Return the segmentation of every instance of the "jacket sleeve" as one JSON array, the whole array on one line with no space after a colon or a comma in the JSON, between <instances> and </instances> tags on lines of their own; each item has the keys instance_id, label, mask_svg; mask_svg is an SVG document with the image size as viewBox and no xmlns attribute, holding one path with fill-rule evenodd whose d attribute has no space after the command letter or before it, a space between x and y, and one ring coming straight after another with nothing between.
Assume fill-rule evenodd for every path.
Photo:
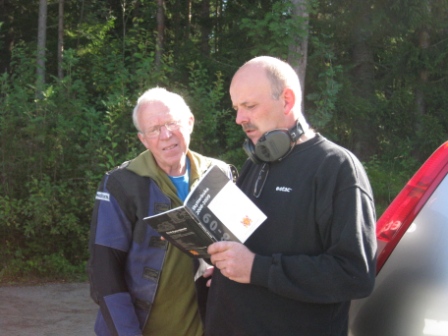
<instances>
[{"instance_id":1,"label":"jacket sleeve","mask_svg":"<svg viewBox=\"0 0 448 336\"><path fill-rule=\"evenodd\" d=\"M90 255L88 266L88 272L90 283L91 298L100 306L100 312L97 320L96 329L107 329L102 335L141 335L139 322L126 284L125 275L126 260L132 239L132 223L117 201L117 189L112 192L108 189L108 181L114 177L106 174L97 192L92 218L89 247Z\"/></svg>"}]
</instances>

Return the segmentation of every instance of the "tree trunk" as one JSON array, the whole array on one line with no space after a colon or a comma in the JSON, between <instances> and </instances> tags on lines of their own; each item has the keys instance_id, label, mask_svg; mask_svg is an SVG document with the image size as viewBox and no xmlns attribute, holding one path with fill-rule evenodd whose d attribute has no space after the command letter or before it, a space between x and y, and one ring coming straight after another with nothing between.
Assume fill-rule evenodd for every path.
<instances>
[{"instance_id":1,"label":"tree trunk","mask_svg":"<svg viewBox=\"0 0 448 336\"><path fill-rule=\"evenodd\" d=\"M222 33L221 29L221 25L220 20L221 22L222 8L222 0L216 0L215 6L214 21L213 25L214 27L215 35L214 33L213 50L214 52L218 52L220 49L218 44L219 42L219 37Z\"/></svg>"},{"instance_id":2,"label":"tree trunk","mask_svg":"<svg viewBox=\"0 0 448 336\"><path fill-rule=\"evenodd\" d=\"M358 12L358 22L354 25L352 33L352 62L354 65L352 73L352 84L354 96L357 97L357 107L358 109L356 121L352 126L353 130L353 151L362 161L367 160L375 153L376 143L376 135L373 119L374 109L373 111L374 88L374 67L373 54L370 47L371 31L371 14L368 4L359 3Z\"/></svg>"},{"instance_id":3,"label":"tree trunk","mask_svg":"<svg viewBox=\"0 0 448 336\"><path fill-rule=\"evenodd\" d=\"M186 2L187 14L187 22L185 30L186 30L186 37L185 35L186 40L189 40L190 36L191 25L192 13L192 2L191 0L187 0Z\"/></svg>"},{"instance_id":4,"label":"tree trunk","mask_svg":"<svg viewBox=\"0 0 448 336\"><path fill-rule=\"evenodd\" d=\"M164 5L164 1L162 0L157 0L157 39L156 46L155 63L155 67L157 71L160 70L162 59L164 44L164 32L165 28Z\"/></svg>"},{"instance_id":5,"label":"tree trunk","mask_svg":"<svg viewBox=\"0 0 448 336\"><path fill-rule=\"evenodd\" d=\"M63 73L63 62L64 40L64 0L59 0L59 4L58 31L58 51L57 55L58 63L58 76L59 80L62 80L64 76Z\"/></svg>"},{"instance_id":6,"label":"tree trunk","mask_svg":"<svg viewBox=\"0 0 448 336\"><path fill-rule=\"evenodd\" d=\"M179 52L180 48L180 44L183 40L184 33L183 33L185 28L181 21L182 20L183 6L183 0L176 0L173 7L174 8L172 16L173 37L173 44L174 58L177 59Z\"/></svg>"},{"instance_id":7,"label":"tree trunk","mask_svg":"<svg viewBox=\"0 0 448 336\"><path fill-rule=\"evenodd\" d=\"M431 5L429 1L422 1L422 12L425 19L417 31L419 53L421 66L418 70L418 77L415 91L416 107L417 116L414 127L418 139L426 139L427 137L423 123L423 118L427 112L425 93L428 84L429 74L428 66L429 62L428 55L428 48L430 47L431 35L429 29L428 18L431 18ZM414 146L414 149L412 153L413 157L418 160L422 160L427 156L422 153L421 146ZM421 141L417 140L420 145Z\"/></svg>"},{"instance_id":8,"label":"tree trunk","mask_svg":"<svg viewBox=\"0 0 448 336\"><path fill-rule=\"evenodd\" d=\"M416 101L417 111L420 116L424 116L426 108L425 107L425 99L424 94L422 88L427 84L428 80L428 71L424 61L423 64L423 68L419 70L419 75L418 77L419 83L416 90ZM430 43L430 35L427 29L423 29L418 33L419 47L422 52L420 53L424 55L429 47ZM417 129L419 129L421 125L417 124Z\"/></svg>"},{"instance_id":9,"label":"tree trunk","mask_svg":"<svg viewBox=\"0 0 448 336\"><path fill-rule=\"evenodd\" d=\"M207 56L210 54L210 50L209 37L211 33L212 27L211 28L210 9L210 0L202 0L201 19L201 51L203 55Z\"/></svg>"},{"instance_id":10,"label":"tree trunk","mask_svg":"<svg viewBox=\"0 0 448 336\"><path fill-rule=\"evenodd\" d=\"M421 12L424 19L420 27L417 31L418 36L418 47L420 51L422 68L419 70L418 79L418 83L416 91L416 101L417 111L419 118L417 118L416 131L421 130L421 118L426 112L426 107L424 93L424 87L427 85L429 74L427 63L427 51L430 46L430 34L427 22L431 15L431 4L429 0L425 0L421 2L422 7Z\"/></svg>"},{"instance_id":11,"label":"tree trunk","mask_svg":"<svg viewBox=\"0 0 448 336\"><path fill-rule=\"evenodd\" d=\"M12 50L14 43L14 23L13 19L12 10L9 3L4 1L0 1L0 18L1 30L4 31L4 42L0 44L0 73L7 72L9 71L11 56L10 50Z\"/></svg>"},{"instance_id":12,"label":"tree trunk","mask_svg":"<svg viewBox=\"0 0 448 336\"><path fill-rule=\"evenodd\" d=\"M81 7L79 15L78 29L83 22L84 20L84 12L85 0L81 0ZM76 34L78 35L77 40L77 44L76 42L77 48L79 47L80 39L80 34Z\"/></svg>"},{"instance_id":13,"label":"tree trunk","mask_svg":"<svg viewBox=\"0 0 448 336\"><path fill-rule=\"evenodd\" d=\"M125 0L124 1L120 1L122 18L122 60L124 63L125 56L126 46L127 20L127 16L126 18L128 8L127 7L127 1Z\"/></svg>"},{"instance_id":14,"label":"tree trunk","mask_svg":"<svg viewBox=\"0 0 448 336\"><path fill-rule=\"evenodd\" d=\"M305 80L307 63L308 49L308 45L309 15L307 7L307 0L292 0L293 7L292 10L293 17L301 22L300 29L297 33L296 37L293 44L289 46L288 61L292 66L298 74L303 94L305 91Z\"/></svg>"},{"instance_id":15,"label":"tree trunk","mask_svg":"<svg viewBox=\"0 0 448 336\"><path fill-rule=\"evenodd\" d=\"M46 46L46 33L47 11L47 0L39 0L39 7L38 30L37 58L36 85L36 93L37 97L41 97L45 82L45 76L46 70L45 66Z\"/></svg>"}]
</instances>

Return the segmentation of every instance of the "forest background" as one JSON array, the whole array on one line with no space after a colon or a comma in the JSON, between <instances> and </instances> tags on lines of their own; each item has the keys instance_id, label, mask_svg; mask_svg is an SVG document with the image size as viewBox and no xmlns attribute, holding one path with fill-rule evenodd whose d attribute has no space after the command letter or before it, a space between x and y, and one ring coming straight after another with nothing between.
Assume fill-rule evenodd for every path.
<instances>
[{"instance_id":1,"label":"forest background","mask_svg":"<svg viewBox=\"0 0 448 336\"><path fill-rule=\"evenodd\" d=\"M246 158L241 147L245 135L236 124L228 92L229 81L236 69L253 56L268 55L286 59L297 71L303 86L305 116L314 128L328 138L354 152L366 167L373 187L379 216L423 161L448 137L448 0L175 0L0 0L0 282L9 282L28 277L71 279L85 275L90 217L96 188L104 172L133 157L143 150L131 121L131 112L138 96L150 87L161 86L183 95L197 118L191 145L193 150L228 161L240 168Z\"/></svg>"}]
</instances>

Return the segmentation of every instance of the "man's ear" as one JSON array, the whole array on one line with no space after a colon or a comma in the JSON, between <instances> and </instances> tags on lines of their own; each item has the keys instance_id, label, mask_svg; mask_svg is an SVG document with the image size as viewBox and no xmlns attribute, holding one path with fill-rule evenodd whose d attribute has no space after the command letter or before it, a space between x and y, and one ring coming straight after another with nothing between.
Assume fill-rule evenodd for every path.
<instances>
[{"instance_id":1,"label":"man's ear","mask_svg":"<svg viewBox=\"0 0 448 336\"><path fill-rule=\"evenodd\" d=\"M147 140L143 133L139 132L137 134L140 141L144 146L144 147L148 149Z\"/></svg>"},{"instance_id":2,"label":"man's ear","mask_svg":"<svg viewBox=\"0 0 448 336\"><path fill-rule=\"evenodd\" d=\"M193 115L191 115L188 119L187 121L188 129L191 135L191 132L192 134L194 128L194 124L195 120Z\"/></svg>"},{"instance_id":3,"label":"man's ear","mask_svg":"<svg viewBox=\"0 0 448 336\"><path fill-rule=\"evenodd\" d=\"M287 114L290 112L293 107L294 107L296 98L294 93L292 89L286 87L283 93L284 107L284 113Z\"/></svg>"}]
</instances>

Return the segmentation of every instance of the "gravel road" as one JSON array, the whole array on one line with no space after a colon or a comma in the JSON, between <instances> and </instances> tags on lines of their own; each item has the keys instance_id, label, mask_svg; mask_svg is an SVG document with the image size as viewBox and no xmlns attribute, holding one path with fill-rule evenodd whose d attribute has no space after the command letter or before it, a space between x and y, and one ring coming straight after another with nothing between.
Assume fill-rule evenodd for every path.
<instances>
[{"instance_id":1,"label":"gravel road","mask_svg":"<svg viewBox=\"0 0 448 336\"><path fill-rule=\"evenodd\" d=\"M34 286L12 286L0 287L0 336L85 336L94 335L93 328L97 307L89 297L89 287L87 283L65 283L61 284L49 284Z\"/></svg>"}]
</instances>

